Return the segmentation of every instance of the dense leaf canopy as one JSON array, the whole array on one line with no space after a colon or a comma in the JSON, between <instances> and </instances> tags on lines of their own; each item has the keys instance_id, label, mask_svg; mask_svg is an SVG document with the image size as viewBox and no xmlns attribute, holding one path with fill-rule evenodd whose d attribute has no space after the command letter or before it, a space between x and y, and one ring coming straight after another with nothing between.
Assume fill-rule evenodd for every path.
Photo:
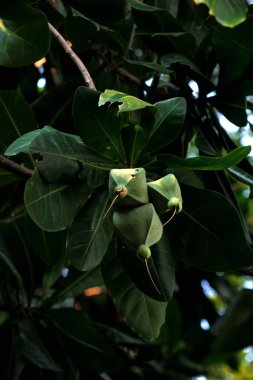
<instances>
[{"instance_id":1,"label":"dense leaf canopy","mask_svg":"<svg viewBox=\"0 0 253 380\"><path fill-rule=\"evenodd\" d=\"M241 369L247 377L247 368L240 351L253 345L253 279L253 195L252 141L245 145L245 136L252 137L253 95L253 6L244 0L223 1L193 0L7 0L0 3L0 327L1 379L11 380L40 379L66 380L83 379L158 379L179 380L196 379L201 375L211 379L239 378ZM232 123L234 132L230 133L228 127Z\"/></svg>"}]
</instances>

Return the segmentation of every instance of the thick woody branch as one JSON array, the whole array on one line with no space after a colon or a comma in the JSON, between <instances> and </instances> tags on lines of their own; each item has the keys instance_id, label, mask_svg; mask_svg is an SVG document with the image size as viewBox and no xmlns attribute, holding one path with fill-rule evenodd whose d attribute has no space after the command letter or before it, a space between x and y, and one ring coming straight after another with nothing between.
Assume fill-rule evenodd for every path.
<instances>
[{"instance_id":1,"label":"thick woody branch","mask_svg":"<svg viewBox=\"0 0 253 380\"><path fill-rule=\"evenodd\" d=\"M0 166L1 166L5 168L14 173L22 175L31 177L33 174L33 170L32 170L21 165L7 158L2 155L0 155Z\"/></svg>"},{"instance_id":2,"label":"thick woody branch","mask_svg":"<svg viewBox=\"0 0 253 380\"><path fill-rule=\"evenodd\" d=\"M64 49L67 54L69 55L76 65L80 71L87 85L90 89L96 90L96 88L92 79L86 67L81 60L72 49L67 42L63 37L54 27L54 26L49 23L48 23L50 31L51 31L54 36L58 41Z\"/></svg>"}]
</instances>

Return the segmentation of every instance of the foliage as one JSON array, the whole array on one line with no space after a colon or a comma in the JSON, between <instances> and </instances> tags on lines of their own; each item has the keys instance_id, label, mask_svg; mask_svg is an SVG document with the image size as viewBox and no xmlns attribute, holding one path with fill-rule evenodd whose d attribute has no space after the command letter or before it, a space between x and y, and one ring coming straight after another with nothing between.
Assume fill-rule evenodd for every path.
<instances>
[{"instance_id":1,"label":"foliage","mask_svg":"<svg viewBox=\"0 0 253 380\"><path fill-rule=\"evenodd\" d=\"M251 67L253 63L253 7L243 1L219 2L184 0L66 0L49 1L13 0L0 3L0 165L0 327L1 379L11 380L31 378L62 380L109 378L186 379L200 375L219 376L213 368L233 368L233 378L239 379L239 351L253 344L252 323L252 290L243 290L245 275L251 276L253 264L253 208L252 203L253 169L249 146L243 146L240 140L252 108L253 80ZM219 112L238 127L237 139L233 139L220 123ZM86 66L96 86L96 91L82 76L75 59L75 52ZM65 39L65 52L51 26L55 27ZM205 320L212 328L203 331L200 324ZM41 90L37 84L42 77L47 82ZM199 88L197 93L192 90L192 82Z\"/></svg>"}]
</instances>

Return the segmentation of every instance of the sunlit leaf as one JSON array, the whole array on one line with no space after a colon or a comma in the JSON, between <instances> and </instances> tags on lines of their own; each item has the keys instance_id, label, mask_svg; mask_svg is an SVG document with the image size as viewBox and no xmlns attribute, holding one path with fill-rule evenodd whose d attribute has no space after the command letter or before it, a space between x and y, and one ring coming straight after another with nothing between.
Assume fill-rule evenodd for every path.
<instances>
[{"instance_id":1,"label":"sunlit leaf","mask_svg":"<svg viewBox=\"0 0 253 380\"><path fill-rule=\"evenodd\" d=\"M215 16L218 22L225 26L230 27L234 27L239 24L243 22L246 18L247 12L247 6L245 0L221 0L223 1L215 0L194 0L197 5L201 3L206 4L209 8L209 14Z\"/></svg>"},{"instance_id":2,"label":"sunlit leaf","mask_svg":"<svg viewBox=\"0 0 253 380\"><path fill-rule=\"evenodd\" d=\"M11 156L16 155L20 153L24 153L29 154L30 152L29 148L32 141L38 136L39 136L42 131L49 131L54 130L54 129L48 126L47 126L42 129L37 129L26 133L21 136L8 146L4 153L7 156Z\"/></svg>"},{"instance_id":3,"label":"sunlit leaf","mask_svg":"<svg viewBox=\"0 0 253 380\"><path fill-rule=\"evenodd\" d=\"M231 167L237 164L250 153L252 147L248 146L242 147L237 148L232 151L221 157L210 157L202 156L185 159L176 156L170 155L158 155L157 159L167 163L168 166L172 168L182 169L201 170L223 170Z\"/></svg>"},{"instance_id":4,"label":"sunlit leaf","mask_svg":"<svg viewBox=\"0 0 253 380\"><path fill-rule=\"evenodd\" d=\"M133 96L128 95L118 91L112 90L108 90L107 88L100 96L98 105L101 106L107 103L108 102L112 104L115 103L123 103L118 106L119 112L128 112L144 108L153 105L149 103L137 98Z\"/></svg>"}]
</instances>

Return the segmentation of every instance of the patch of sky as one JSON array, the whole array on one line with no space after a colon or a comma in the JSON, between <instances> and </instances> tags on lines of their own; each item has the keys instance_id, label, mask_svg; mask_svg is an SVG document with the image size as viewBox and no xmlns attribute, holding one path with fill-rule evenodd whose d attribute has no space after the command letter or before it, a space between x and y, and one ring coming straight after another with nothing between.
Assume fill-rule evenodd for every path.
<instances>
[{"instance_id":1,"label":"patch of sky","mask_svg":"<svg viewBox=\"0 0 253 380\"><path fill-rule=\"evenodd\" d=\"M201 319L200 324L201 329L205 331L208 331L210 329L210 325L207 319Z\"/></svg>"}]
</instances>

